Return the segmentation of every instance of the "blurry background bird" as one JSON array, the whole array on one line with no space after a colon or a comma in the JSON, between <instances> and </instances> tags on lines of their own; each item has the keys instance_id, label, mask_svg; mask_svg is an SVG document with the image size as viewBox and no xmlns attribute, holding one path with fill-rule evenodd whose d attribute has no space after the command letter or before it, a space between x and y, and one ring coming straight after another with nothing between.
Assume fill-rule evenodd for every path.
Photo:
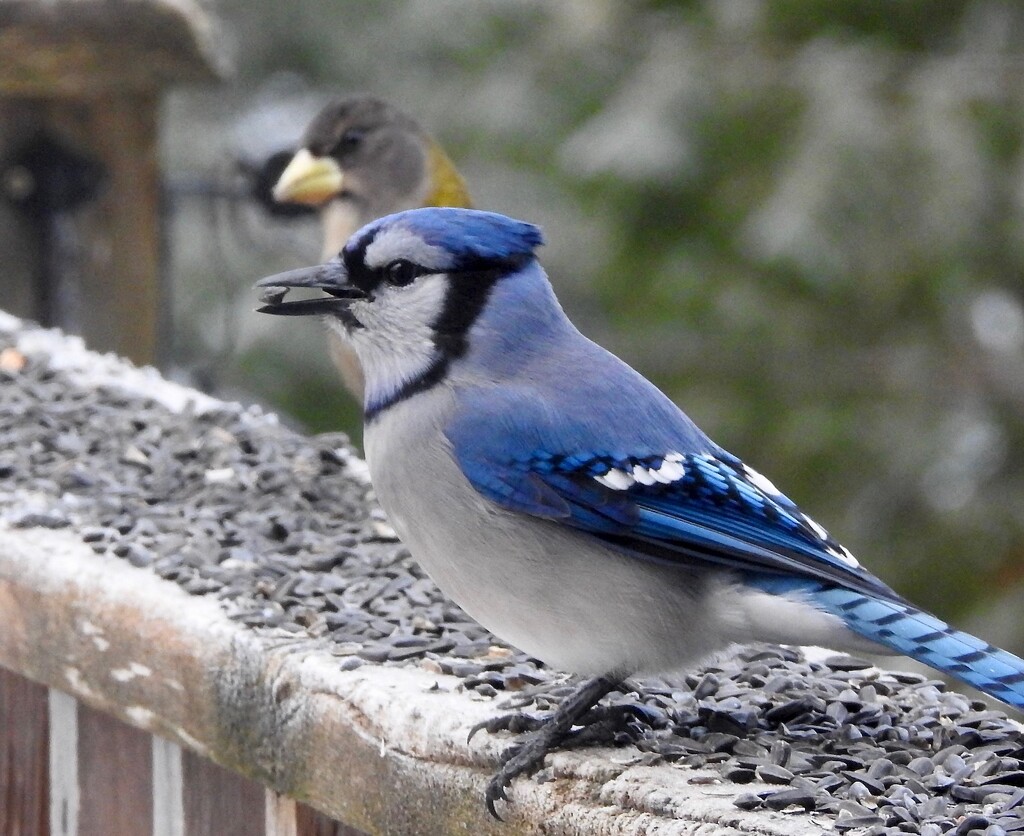
<instances>
[{"instance_id":1,"label":"blurry background bird","mask_svg":"<svg viewBox=\"0 0 1024 836\"><path fill-rule=\"evenodd\" d=\"M306 129L300 146L272 189L275 200L317 207L323 224L323 261L336 255L351 235L371 220L405 209L432 206L472 207L464 179L441 147L411 116L379 98L366 94L334 101L319 112ZM364 379L355 353L332 333L329 337L331 357L349 390L361 404Z\"/></svg>"},{"instance_id":2,"label":"blurry background bird","mask_svg":"<svg viewBox=\"0 0 1024 836\"><path fill-rule=\"evenodd\" d=\"M272 190L275 200L318 207L323 221L323 259L336 255L353 232L372 220L404 209L431 206L472 206L465 182L443 149L411 116L376 96L360 95L333 102L320 111L305 130L302 143Z\"/></svg>"}]
</instances>

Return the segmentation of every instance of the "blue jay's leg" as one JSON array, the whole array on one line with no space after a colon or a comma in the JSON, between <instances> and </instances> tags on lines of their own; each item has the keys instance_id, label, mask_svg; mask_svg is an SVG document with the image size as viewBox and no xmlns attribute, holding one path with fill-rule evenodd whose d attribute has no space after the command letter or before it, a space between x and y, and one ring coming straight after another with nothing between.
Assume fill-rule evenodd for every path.
<instances>
[{"instance_id":1,"label":"blue jay's leg","mask_svg":"<svg viewBox=\"0 0 1024 836\"><path fill-rule=\"evenodd\" d=\"M495 808L495 802L499 800L507 801L505 790L516 776L536 769L549 751L570 736L572 728L592 709L598 701L621 684L621 679L613 676L600 676L585 682L572 694L561 702L557 710L549 717L539 718L514 715L497 719L498 725L492 729L489 723L475 727L470 733L470 737L481 728L486 728L490 731L498 730L502 721L513 722L513 718L524 719L529 730L522 742L513 745L503 754L501 767L489 782L485 795L487 808L493 817L502 821Z\"/></svg>"}]
</instances>

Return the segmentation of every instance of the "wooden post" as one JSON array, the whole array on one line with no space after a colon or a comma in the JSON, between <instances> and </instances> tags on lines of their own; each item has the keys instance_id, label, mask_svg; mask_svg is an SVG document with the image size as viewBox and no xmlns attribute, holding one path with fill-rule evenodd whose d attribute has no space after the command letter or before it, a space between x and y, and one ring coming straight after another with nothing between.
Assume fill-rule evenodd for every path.
<instances>
[{"instance_id":1,"label":"wooden post","mask_svg":"<svg viewBox=\"0 0 1024 836\"><path fill-rule=\"evenodd\" d=\"M7 311L82 334L93 349L115 351L141 364L158 361L163 310L160 280L160 191L157 149L160 92L172 83L211 80L217 76L206 19L196 6L136 0L124 4L92 0L8 0L0 5L0 162L0 293ZM30 154L45 143L87 166L86 186L66 204L67 188L47 193L43 182L58 164Z\"/></svg>"},{"instance_id":2,"label":"wooden post","mask_svg":"<svg viewBox=\"0 0 1024 836\"><path fill-rule=\"evenodd\" d=\"M0 668L0 749L0 834L45 834L49 830L47 688Z\"/></svg>"},{"instance_id":3,"label":"wooden post","mask_svg":"<svg viewBox=\"0 0 1024 836\"><path fill-rule=\"evenodd\" d=\"M191 752L184 752L183 757L185 832L191 836L247 836L264 833L266 818L266 791L264 787Z\"/></svg>"},{"instance_id":4,"label":"wooden post","mask_svg":"<svg viewBox=\"0 0 1024 836\"><path fill-rule=\"evenodd\" d=\"M78 781L80 797L78 836L135 836L148 831L153 820L152 799L152 743L149 735L85 705L78 705Z\"/></svg>"}]
</instances>

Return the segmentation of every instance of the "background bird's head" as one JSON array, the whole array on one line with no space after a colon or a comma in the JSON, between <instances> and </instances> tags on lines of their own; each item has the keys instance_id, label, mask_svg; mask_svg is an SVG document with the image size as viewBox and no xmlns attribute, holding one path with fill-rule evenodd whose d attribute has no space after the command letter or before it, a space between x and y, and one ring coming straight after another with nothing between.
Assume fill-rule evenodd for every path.
<instances>
[{"instance_id":1,"label":"background bird's head","mask_svg":"<svg viewBox=\"0 0 1024 836\"><path fill-rule=\"evenodd\" d=\"M302 269L264 279L257 286L265 288L261 312L282 315L321 315L354 346L367 374L367 406L393 396L412 381L427 377L440 380L450 363L466 353L468 332L486 307L495 287L504 280L521 277L525 286L531 276L545 288L545 301L549 291L543 273L526 269L535 262L534 250L544 242L538 227L494 213L452 208L425 208L390 215L367 225L351 238L339 255L320 267ZM287 288L321 288L327 295L318 299L287 300Z\"/></svg>"},{"instance_id":2,"label":"background bird's head","mask_svg":"<svg viewBox=\"0 0 1024 836\"><path fill-rule=\"evenodd\" d=\"M442 149L412 117L386 102L371 96L358 96L335 102L322 109L306 129L301 146L274 186L275 200L320 207L325 221L325 252L337 252L352 233L373 219L411 208L425 206L470 206L470 199L463 179Z\"/></svg>"}]
</instances>

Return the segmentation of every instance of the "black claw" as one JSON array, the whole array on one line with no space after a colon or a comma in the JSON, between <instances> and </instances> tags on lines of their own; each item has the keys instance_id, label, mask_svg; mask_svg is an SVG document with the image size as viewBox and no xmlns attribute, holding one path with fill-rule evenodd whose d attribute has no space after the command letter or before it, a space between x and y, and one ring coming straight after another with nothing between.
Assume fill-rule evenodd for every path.
<instances>
[{"instance_id":1,"label":"black claw","mask_svg":"<svg viewBox=\"0 0 1024 836\"><path fill-rule=\"evenodd\" d=\"M603 733L605 743L609 740L635 742L644 737L647 730L664 727L667 723L667 718L664 714L641 704L633 703L621 703L607 706L596 706L586 713L580 721L580 725L584 727L574 737L586 733L587 739L600 743Z\"/></svg>"},{"instance_id":2,"label":"black claw","mask_svg":"<svg viewBox=\"0 0 1024 836\"><path fill-rule=\"evenodd\" d=\"M501 731L508 731L512 733L518 733L534 731L543 726L549 718L523 713L510 713L478 723L470 731L467 739L468 743L479 731L484 730L491 734Z\"/></svg>"},{"instance_id":3,"label":"black claw","mask_svg":"<svg viewBox=\"0 0 1024 836\"><path fill-rule=\"evenodd\" d=\"M505 790L505 786L501 780L499 772L489 783L485 795L486 806L492 817L501 822L505 821L497 812L495 806L495 802L499 800L509 803Z\"/></svg>"},{"instance_id":4,"label":"black claw","mask_svg":"<svg viewBox=\"0 0 1024 836\"><path fill-rule=\"evenodd\" d=\"M662 728L667 725L668 719L665 712L640 703L632 702L627 702L609 706L598 706L593 710L605 712L612 717L617 713L621 715L623 727L628 725L630 719L638 721L652 728Z\"/></svg>"},{"instance_id":5,"label":"black claw","mask_svg":"<svg viewBox=\"0 0 1024 836\"><path fill-rule=\"evenodd\" d=\"M527 731L524 739L505 750L499 758L500 768L488 784L485 794L485 800L488 811L496 820L503 821L496 811L495 804L499 800L509 803L505 790L518 775L531 773L541 765L547 753L568 739L579 740L579 733L573 734L572 728L582 716L588 724L592 720L602 727L603 740L607 740L608 730L619 731L636 725L638 720L647 719L644 713L627 704L598 709L594 708L595 703L619 684L619 680L608 677L599 677L585 683L565 700L554 713L547 717L518 713L508 714L479 723L470 730L469 741L482 728L491 733L501 730L514 732ZM643 733L637 729L636 737Z\"/></svg>"},{"instance_id":6,"label":"black claw","mask_svg":"<svg viewBox=\"0 0 1024 836\"><path fill-rule=\"evenodd\" d=\"M467 737L467 744L471 742L473 738L479 731L483 729L487 729L490 721L483 721L476 724L471 728Z\"/></svg>"},{"instance_id":7,"label":"black claw","mask_svg":"<svg viewBox=\"0 0 1024 836\"><path fill-rule=\"evenodd\" d=\"M573 732L570 739L573 747L600 746L634 744L644 737L642 729L634 726L622 727L616 719L603 719L592 722Z\"/></svg>"}]
</instances>

